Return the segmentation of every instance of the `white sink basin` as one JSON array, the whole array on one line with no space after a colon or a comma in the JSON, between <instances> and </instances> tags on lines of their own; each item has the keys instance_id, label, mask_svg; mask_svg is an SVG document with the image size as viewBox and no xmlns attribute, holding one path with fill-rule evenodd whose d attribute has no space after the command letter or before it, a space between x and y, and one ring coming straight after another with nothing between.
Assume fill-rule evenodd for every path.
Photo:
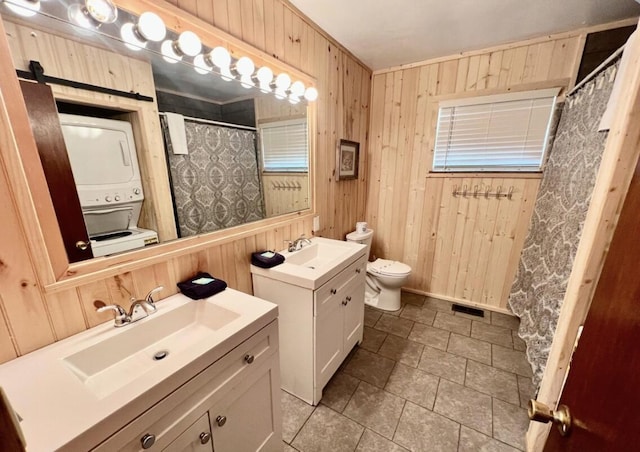
<instances>
[{"instance_id":1,"label":"white sink basin","mask_svg":"<svg viewBox=\"0 0 640 452\"><path fill-rule=\"evenodd\" d=\"M156 370L161 361L165 363L175 359L178 355L201 341L205 340L222 327L239 318L240 314L211 303L192 302L185 304L162 315L152 315L143 322L138 322L121 328L120 334L109 337L63 359L63 363L99 398L103 398L146 373Z\"/></svg>"},{"instance_id":2,"label":"white sink basin","mask_svg":"<svg viewBox=\"0 0 640 452\"><path fill-rule=\"evenodd\" d=\"M105 432L114 432L127 424L262 328L277 318L277 305L228 288L215 296L195 302L179 293L160 301L154 314L126 326L115 328L112 320L0 365L0 382L11 404L21 418L20 425L28 444L29 452L57 450L73 441L85 444L96 444L104 439ZM154 356L161 351L169 352L162 360L153 360Z\"/></svg>"},{"instance_id":3,"label":"white sink basin","mask_svg":"<svg viewBox=\"0 0 640 452\"><path fill-rule=\"evenodd\" d=\"M252 273L311 289L317 289L347 266L364 255L366 249L365 245L352 242L341 241L319 237L311 238L311 244L306 244L299 250L290 252L286 250L279 251L285 258L285 262L269 269L251 266Z\"/></svg>"}]
</instances>

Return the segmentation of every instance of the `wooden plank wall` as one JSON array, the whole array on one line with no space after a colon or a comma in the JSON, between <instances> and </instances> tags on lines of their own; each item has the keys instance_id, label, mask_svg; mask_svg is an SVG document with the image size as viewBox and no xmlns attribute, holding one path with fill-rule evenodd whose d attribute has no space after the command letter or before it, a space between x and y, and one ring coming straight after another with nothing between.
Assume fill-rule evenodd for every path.
<instances>
[{"instance_id":1,"label":"wooden plank wall","mask_svg":"<svg viewBox=\"0 0 640 452\"><path fill-rule=\"evenodd\" d=\"M582 45L580 35L548 38L472 54L374 73L372 89L368 182L367 221L374 231L373 255L403 261L413 268L407 288L447 299L504 310L528 226L540 179L515 175L446 175L430 173L438 100L552 86L568 86L576 72ZM514 186L514 199L452 196L455 185L461 188L466 185L470 194L476 186L481 194L488 186L494 191L500 185L504 193Z\"/></svg>"},{"instance_id":2,"label":"wooden plank wall","mask_svg":"<svg viewBox=\"0 0 640 452\"><path fill-rule=\"evenodd\" d=\"M321 229L318 233L326 237L343 238L365 214L366 171L362 171L358 180L335 182L336 141L342 138L360 142L363 149L367 147L368 114L371 72L286 3L279 0L192 0L171 2L180 8L197 16L316 78L320 95L312 119L316 120L315 194L316 209L321 218ZM282 249L284 240L305 233L311 235L311 216L292 220L271 228L257 227L254 234L242 234L240 238L230 238L210 247L156 264L55 292L45 293L34 271L34 258L24 244L27 229L14 209L3 212L9 235L0 250L0 362L4 362L107 320L109 316L96 314L92 305L96 299L128 306L131 293L139 296L160 283L166 287L161 298L176 292L175 283L200 270L205 270L227 281L229 287L252 293L248 256L252 251L268 248ZM0 171L9 177L18 177L9 173L3 153ZM5 66L10 67L9 56L5 52L0 59ZM366 168L366 152L361 152L360 168ZM7 196L22 196L8 189ZM0 191L4 192L4 180L0 179ZM6 104L0 95L0 108ZM0 124L0 133L8 131ZM6 242L11 244L11 248L4 248ZM9 133L4 139L13 140Z\"/></svg>"}]
</instances>

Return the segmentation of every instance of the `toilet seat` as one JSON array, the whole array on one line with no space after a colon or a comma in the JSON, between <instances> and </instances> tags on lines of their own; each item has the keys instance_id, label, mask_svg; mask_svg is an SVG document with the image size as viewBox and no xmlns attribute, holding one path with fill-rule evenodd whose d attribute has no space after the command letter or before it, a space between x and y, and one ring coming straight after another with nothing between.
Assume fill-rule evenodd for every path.
<instances>
[{"instance_id":1,"label":"toilet seat","mask_svg":"<svg viewBox=\"0 0 640 452\"><path fill-rule=\"evenodd\" d=\"M411 273L411 267L401 262L377 258L375 262L369 262L367 265L367 271L375 275L394 277L405 277Z\"/></svg>"}]
</instances>

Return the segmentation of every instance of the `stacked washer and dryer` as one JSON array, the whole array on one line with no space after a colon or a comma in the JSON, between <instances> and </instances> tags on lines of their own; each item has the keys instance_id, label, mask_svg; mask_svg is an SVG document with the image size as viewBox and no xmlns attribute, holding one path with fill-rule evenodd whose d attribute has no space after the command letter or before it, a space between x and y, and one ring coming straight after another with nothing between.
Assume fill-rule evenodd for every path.
<instances>
[{"instance_id":1,"label":"stacked washer and dryer","mask_svg":"<svg viewBox=\"0 0 640 452\"><path fill-rule=\"evenodd\" d=\"M365 292L365 304L380 309L390 311L395 311L401 308L401 289L408 279L411 272L411 267L401 262L377 258L375 261L367 263L367 270ZM358 222L356 226L356 230L346 235L347 241L360 243L366 245L366 255L369 257L374 230L368 228L366 224Z\"/></svg>"}]
</instances>

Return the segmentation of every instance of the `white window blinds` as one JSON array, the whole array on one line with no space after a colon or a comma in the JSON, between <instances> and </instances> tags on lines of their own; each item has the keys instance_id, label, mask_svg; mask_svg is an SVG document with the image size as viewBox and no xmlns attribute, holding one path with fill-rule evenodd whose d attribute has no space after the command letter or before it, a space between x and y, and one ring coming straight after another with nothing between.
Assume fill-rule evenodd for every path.
<instances>
[{"instance_id":1,"label":"white window blinds","mask_svg":"<svg viewBox=\"0 0 640 452\"><path fill-rule=\"evenodd\" d=\"M308 152L307 123L306 118L299 119L280 121L261 124L259 128L261 140L261 145L263 165L264 171L271 172L304 172L308 171Z\"/></svg>"},{"instance_id":2,"label":"white window blinds","mask_svg":"<svg viewBox=\"0 0 640 452\"><path fill-rule=\"evenodd\" d=\"M499 172L524 171L540 171L545 153L556 99L559 88L480 97L469 99L446 101L440 102L433 166L433 171L447 172L462 171L495 171Z\"/></svg>"}]
</instances>

